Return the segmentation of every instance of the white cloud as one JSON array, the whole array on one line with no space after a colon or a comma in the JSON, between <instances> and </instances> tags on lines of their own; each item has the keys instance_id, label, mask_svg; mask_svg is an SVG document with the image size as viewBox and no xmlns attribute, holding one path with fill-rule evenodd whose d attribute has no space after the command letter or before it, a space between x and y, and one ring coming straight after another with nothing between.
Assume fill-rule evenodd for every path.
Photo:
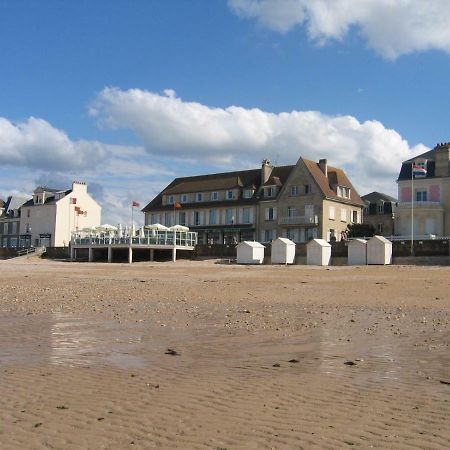
<instances>
[{"instance_id":1,"label":"white cloud","mask_svg":"<svg viewBox=\"0 0 450 450\"><path fill-rule=\"evenodd\" d=\"M81 140L71 140L65 131L56 128L45 120L32 117L20 123L14 123L7 119L0 117L0 163L3 169L0 179L0 199L12 194L30 195L37 185L42 185L62 189L69 189L75 179L88 182L88 189L102 206L102 221L115 223L129 221L130 198L146 203L158 192L173 175L161 162L157 162L141 147L130 147L115 145L110 145L95 141ZM135 218L139 222L143 222L143 215L136 213Z\"/></svg>"},{"instance_id":2,"label":"white cloud","mask_svg":"<svg viewBox=\"0 0 450 450\"><path fill-rule=\"evenodd\" d=\"M91 113L103 124L115 129L131 129L141 138L148 152L153 155L195 161L200 165L222 165L231 168L255 167L263 158L268 157L282 164L292 164L301 156L315 160L326 157L331 164L344 167L359 190L365 192L375 189L395 193L395 181L402 161L428 149L422 144L413 148L394 130L386 128L378 121L360 122L352 116L329 116L316 111L294 111L275 114L256 109L246 109L241 107L213 108L196 102L185 102L174 95L164 95L136 89L124 91L116 88L106 88L98 96L92 106Z\"/></svg>"},{"instance_id":3,"label":"white cloud","mask_svg":"<svg viewBox=\"0 0 450 450\"><path fill-rule=\"evenodd\" d=\"M287 32L298 25L305 25L310 37L321 44L332 39L341 41L354 26L367 41L368 45L386 58L394 59L403 54L419 51L434 49L450 53L450 2L446 0L283 0L228 0L229 7L238 17L254 19L262 26L283 33Z\"/></svg>"},{"instance_id":4,"label":"white cloud","mask_svg":"<svg viewBox=\"0 0 450 450\"><path fill-rule=\"evenodd\" d=\"M0 117L0 164L4 165L50 169L78 169L91 166L106 158L109 153L108 146L98 142L82 140L72 141L65 132L54 127L45 120L32 117L23 122L13 123L7 119Z\"/></svg>"}]
</instances>

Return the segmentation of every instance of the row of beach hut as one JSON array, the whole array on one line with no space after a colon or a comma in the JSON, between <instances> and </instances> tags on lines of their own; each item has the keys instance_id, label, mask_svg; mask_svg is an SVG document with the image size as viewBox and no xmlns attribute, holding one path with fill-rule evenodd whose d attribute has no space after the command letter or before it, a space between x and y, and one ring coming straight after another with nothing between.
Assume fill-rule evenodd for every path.
<instances>
[{"instance_id":1,"label":"row of beach hut","mask_svg":"<svg viewBox=\"0 0 450 450\"><path fill-rule=\"evenodd\" d=\"M355 239L348 242L348 265L360 265L373 264L384 265L391 264L392 256L392 242L381 236L375 236L368 240L360 239ZM306 260L307 265L315 265L326 266L330 264L331 258L331 244L322 239L312 239L306 246L307 253ZM271 242L271 264L292 264L295 262L296 244L292 241L286 238L278 238ZM265 246L258 242L252 241L243 241L236 247L237 251L237 264L262 264L264 259Z\"/></svg>"}]
</instances>

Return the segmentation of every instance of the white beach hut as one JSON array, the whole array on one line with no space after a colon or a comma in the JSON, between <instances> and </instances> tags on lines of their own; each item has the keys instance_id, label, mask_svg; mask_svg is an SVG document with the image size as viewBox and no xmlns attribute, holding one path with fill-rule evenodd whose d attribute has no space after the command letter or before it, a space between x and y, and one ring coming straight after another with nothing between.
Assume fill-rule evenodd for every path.
<instances>
[{"instance_id":1,"label":"white beach hut","mask_svg":"<svg viewBox=\"0 0 450 450\"><path fill-rule=\"evenodd\" d=\"M296 246L294 242L289 239L280 237L272 241L271 250L271 264L293 264L295 259Z\"/></svg>"},{"instance_id":2,"label":"white beach hut","mask_svg":"<svg viewBox=\"0 0 450 450\"><path fill-rule=\"evenodd\" d=\"M313 239L309 241L306 247L307 249L307 265L314 265L325 266L329 265L331 258L331 245L326 241L322 239Z\"/></svg>"},{"instance_id":3,"label":"white beach hut","mask_svg":"<svg viewBox=\"0 0 450 450\"><path fill-rule=\"evenodd\" d=\"M356 238L358 239L353 239L348 242L348 265L367 265L367 240Z\"/></svg>"},{"instance_id":4,"label":"white beach hut","mask_svg":"<svg viewBox=\"0 0 450 450\"><path fill-rule=\"evenodd\" d=\"M236 246L237 254L237 264L263 264L265 246L258 242L250 241L243 241Z\"/></svg>"},{"instance_id":5,"label":"white beach hut","mask_svg":"<svg viewBox=\"0 0 450 450\"><path fill-rule=\"evenodd\" d=\"M373 264L386 265L391 264L392 258L392 243L388 240L382 236L375 235L367 243L367 264Z\"/></svg>"}]
</instances>

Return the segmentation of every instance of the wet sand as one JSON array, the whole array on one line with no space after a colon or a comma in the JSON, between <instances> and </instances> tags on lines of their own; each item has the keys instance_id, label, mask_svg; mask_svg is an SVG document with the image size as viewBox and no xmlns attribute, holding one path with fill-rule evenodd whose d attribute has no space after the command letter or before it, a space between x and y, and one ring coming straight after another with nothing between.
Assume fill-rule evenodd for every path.
<instances>
[{"instance_id":1,"label":"wet sand","mask_svg":"<svg viewBox=\"0 0 450 450\"><path fill-rule=\"evenodd\" d=\"M442 449L450 447L450 351L450 282L448 268L395 266L389 267L244 267L201 262L114 264L69 263L31 259L23 261L0 261L0 448L5 449L119 449L130 448L229 449L392 448Z\"/></svg>"}]
</instances>

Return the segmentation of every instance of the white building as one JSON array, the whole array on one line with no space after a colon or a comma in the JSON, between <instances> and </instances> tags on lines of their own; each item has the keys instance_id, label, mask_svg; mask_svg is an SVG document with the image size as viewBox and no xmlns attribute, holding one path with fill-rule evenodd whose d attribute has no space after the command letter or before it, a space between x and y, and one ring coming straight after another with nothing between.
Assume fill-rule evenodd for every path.
<instances>
[{"instance_id":1,"label":"white building","mask_svg":"<svg viewBox=\"0 0 450 450\"><path fill-rule=\"evenodd\" d=\"M101 207L87 191L87 183L79 182L73 182L71 190L62 191L39 186L34 192L33 198L24 204L21 209L20 224L20 234L30 236L31 246L44 246L59 247L68 246L72 232L83 228L99 226L101 221Z\"/></svg>"}]
</instances>

